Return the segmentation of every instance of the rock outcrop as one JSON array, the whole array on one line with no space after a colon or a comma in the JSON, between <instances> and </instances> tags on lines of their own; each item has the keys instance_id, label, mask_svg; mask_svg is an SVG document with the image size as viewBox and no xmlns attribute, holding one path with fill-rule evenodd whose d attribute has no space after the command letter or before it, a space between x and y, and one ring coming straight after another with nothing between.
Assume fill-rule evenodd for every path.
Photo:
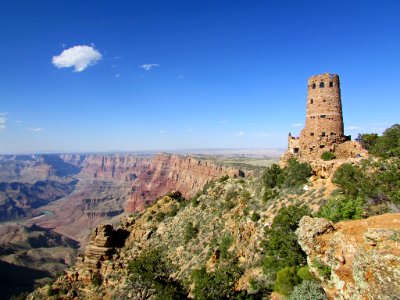
<instances>
[{"instance_id":1,"label":"rock outcrop","mask_svg":"<svg viewBox=\"0 0 400 300\"><path fill-rule=\"evenodd\" d=\"M311 271L321 282L330 299L400 299L400 214L387 214L363 220L345 221L334 224L324 219L318 218L303 217L299 224L298 235L299 243L308 256L308 263Z\"/></svg>"},{"instance_id":2,"label":"rock outcrop","mask_svg":"<svg viewBox=\"0 0 400 300\"><path fill-rule=\"evenodd\" d=\"M94 276L99 276L98 274L106 272L105 270L110 263L110 259L115 252L117 248L121 248L124 244L129 232L120 228L115 230L111 224L102 224L95 229L83 256L79 258L78 262L76 267L72 268L67 272L67 276L70 280L75 281L90 282Z\"/></svg>"}]
</instances>

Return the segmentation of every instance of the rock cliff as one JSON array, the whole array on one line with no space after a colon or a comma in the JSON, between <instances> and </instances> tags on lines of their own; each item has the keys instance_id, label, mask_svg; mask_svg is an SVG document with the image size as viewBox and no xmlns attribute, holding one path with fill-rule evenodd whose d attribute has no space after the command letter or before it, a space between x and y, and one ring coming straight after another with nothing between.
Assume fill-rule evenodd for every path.
<instances>
[{"instance_id":1,"label":"rock cliff","mask_svg":"<svg viewBox=\"0 0 400 300\"><path fill-rule=\"evenodd\" d=\"M330 299L400 299L400 214L387 214L362 220L345 221L334 224L324 219L318 218L304 217L300 222L298 231L299 243L308 256L308 263L311 271L321 282Z\"/></svg>"},{"instance_id":2,"label":"rock cliff","mask_svg":"<svg viewBox=\"0 0 400 300\"><path fill-rule=\"evenodd\" d=\"M158 197L172 190L178 190L182 193L184 197L191 197L203 187L206 183L226 175L231 177L238 176L244 176L245 173L236 168L226 167L209 160L198 159L193 157L170 154L159 154L153 157L143 157L128 155L90 155L84 158L80 155L63 155L62 157L66 162L83 167L80 176L93 178L100 180L117 180L130 182L132 186L131 191L128 196L125 211L129 213L142 210L148 204Z\"/></svg>"}]
</instances>

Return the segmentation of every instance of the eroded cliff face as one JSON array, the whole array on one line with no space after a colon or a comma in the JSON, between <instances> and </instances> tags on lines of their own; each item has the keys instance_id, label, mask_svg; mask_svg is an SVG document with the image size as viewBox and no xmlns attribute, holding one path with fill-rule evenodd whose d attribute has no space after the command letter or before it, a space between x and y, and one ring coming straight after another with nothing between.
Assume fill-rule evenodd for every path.
<instances>
[{"instance_id":1,"label":"eroded cliff face","mask_svg":"<svg viewBox=\"0 0 400 300\"><path fill-rule=\"evenodd\" d=\"M126 212L132 212L142 210L145 204L166 193L173 190L177 190L181 192L183 196L187 198L191 197L197 192L202 189L205 184L225 175L229 175L231 177L244 175L240 170L236 169L219 166L210 161L204 160L199 160L192 157L174 155L161 154L154 157L149 164L142 164L134 174L137 178L133 179L132 192L126 206Z\"/></svg>"},{"instance_id":2,"label":"eroded cliff face","mask_svg":"<svg viewBox=\"0 0 400 300\"><path fill-rule=\"evenodd\" d=\"M345 221L334 224L324 219L318 218L304 217L300 222L298 231L299 243L308 256L308 263L311 271L321 282L330 299L400 299L400 214L387 214L362 220Z\"/></svg>"},{"instance_id":3,"label":"eroded cliff face","mask_svg":"<svg viewBox=\"0 0 400 300\"><path fill-rule=\"evenodd\" d=\"M82 160L82 156L70 155L64 155L63 159L68 162L82 167L81 176L94 178L100 180L119 180L129 182L132 187L131 191L127 197L127 201L125 207L125 211L129 213L143 210L146 204L150 203L155 199L172 190L179 190L185 198L191 197L203 187L206 183L226 175L231 177L238 176L244 176L243 172L237 169L218 165L212 161L197 159L192 157L167 154L159 154L153 157L141 157L126 155L91 155Z\"/></svg>"}]
</instances>

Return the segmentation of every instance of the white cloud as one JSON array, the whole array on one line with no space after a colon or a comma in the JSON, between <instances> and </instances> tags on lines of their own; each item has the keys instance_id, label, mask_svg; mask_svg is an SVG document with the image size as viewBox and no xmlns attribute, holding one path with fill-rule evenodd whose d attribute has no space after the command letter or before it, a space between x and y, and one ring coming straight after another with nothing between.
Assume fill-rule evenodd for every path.
<instances>
[{"instance_id":1,"label":"white cloud","mask_svg":"<svg viewBox=\"0 0 400 300\"><path fill-rule=\"evenodd\" d=\"M40 132L45 130L42 128L37 128L30 127L26 128L26 129L33 132Z\"/></svg>"},{"instance_id":2,"label":"white cloud","mask_svg":"<svg viewBox=\"0 0 400 300\"><path fill-rule=\"evenodd\" d=\"M87 67L92 65L102 58L102 54L98 51L92 46L79 45L67 49L62 51L60 55L54 56L53 55L52 62L57 68L63 68L74 67L74 72L80 72L86 69Z\"/></svg>"},{"instance_id":3,"label":"white cloud","mask_svg":"<svg viewBox=\"0 0 400 300\"><path fill-rule=\"evenodd\" d=\"M345 128L347 129L345 130L358 130L363 128L360 126L349 126Z\"/></svg>"},{"instance_id":4,"label":"white cloud","mask_svg":"<svg viewBox=\"0 0 400 300\"><path fill-rule=\"evenodd\" d=\"M0 113L0 131L4 130L6 127L6 113Z\"/></svg>"},{"instance_id":5,"label":"white cloud","mask_svg":"<svg viewBox=\"0 0 400 300\"><path fill-rule=\"evenodd\" d=\"M165 130L160 130L159 132L162 134L166 133L165 132Z\"/></svg>"},{"instance_id":6,"label":"white cloud","mask_svg":"<svg viewBox=\"0 0 400 300\"><path fill-rule=\"evenodd\" d=\"M295 123L290 125L293 127L300 127L304 124L300 123Z\"/></svg>"},{"instance_id":7,"label":"white cloud","mask_svg":"<svg viewBox=\"0 0 400 300\"><path fill-rule=\"evenodd\" d=\"M148 71L155 67L159 67L161 65L157 64L144 64L138 67L145 69L147 71Z\"/></svg>"},{"instance_id":8,"label":"white cloud","mask_svg":"<svg viewBox=\"0 0 400 300\"><path fill-rule=\"evenodd\" d=\"M14 122L18 123L22 123L22 121L21 120L17 120Z\"/></svg>"},{"instance_id":9,"label":"white cloud","mask_svg":"<svg viewBox=\"0 0 400 300\"><path fill-rule=\"evenodd\" d=\"M238 136L242 136L246 134L242 131L238 132L236 135Z\"/></svg>"}]
</instances>

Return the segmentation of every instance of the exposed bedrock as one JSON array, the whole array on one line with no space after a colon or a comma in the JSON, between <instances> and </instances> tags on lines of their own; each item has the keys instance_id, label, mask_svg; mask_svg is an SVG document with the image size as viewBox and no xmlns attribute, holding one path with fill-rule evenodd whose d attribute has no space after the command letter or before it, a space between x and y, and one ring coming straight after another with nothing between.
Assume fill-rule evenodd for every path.
<instances>
[{"instance_id":1,"label":"exposed bedrock","mask_svg":"<svg viewBox=\"0 0 400 300\"><path fill-rule=\"evenodd\" d=\"M362 220L345 221L334 224L322 218L303 217L300 222L298 231L297 231L299 243L308 256L307 260L311 271L321 282L330 299L399 299L400 291L400 253L399 249L400 233L400 214L386 214Z\"/></svg>"}]
</instances>

